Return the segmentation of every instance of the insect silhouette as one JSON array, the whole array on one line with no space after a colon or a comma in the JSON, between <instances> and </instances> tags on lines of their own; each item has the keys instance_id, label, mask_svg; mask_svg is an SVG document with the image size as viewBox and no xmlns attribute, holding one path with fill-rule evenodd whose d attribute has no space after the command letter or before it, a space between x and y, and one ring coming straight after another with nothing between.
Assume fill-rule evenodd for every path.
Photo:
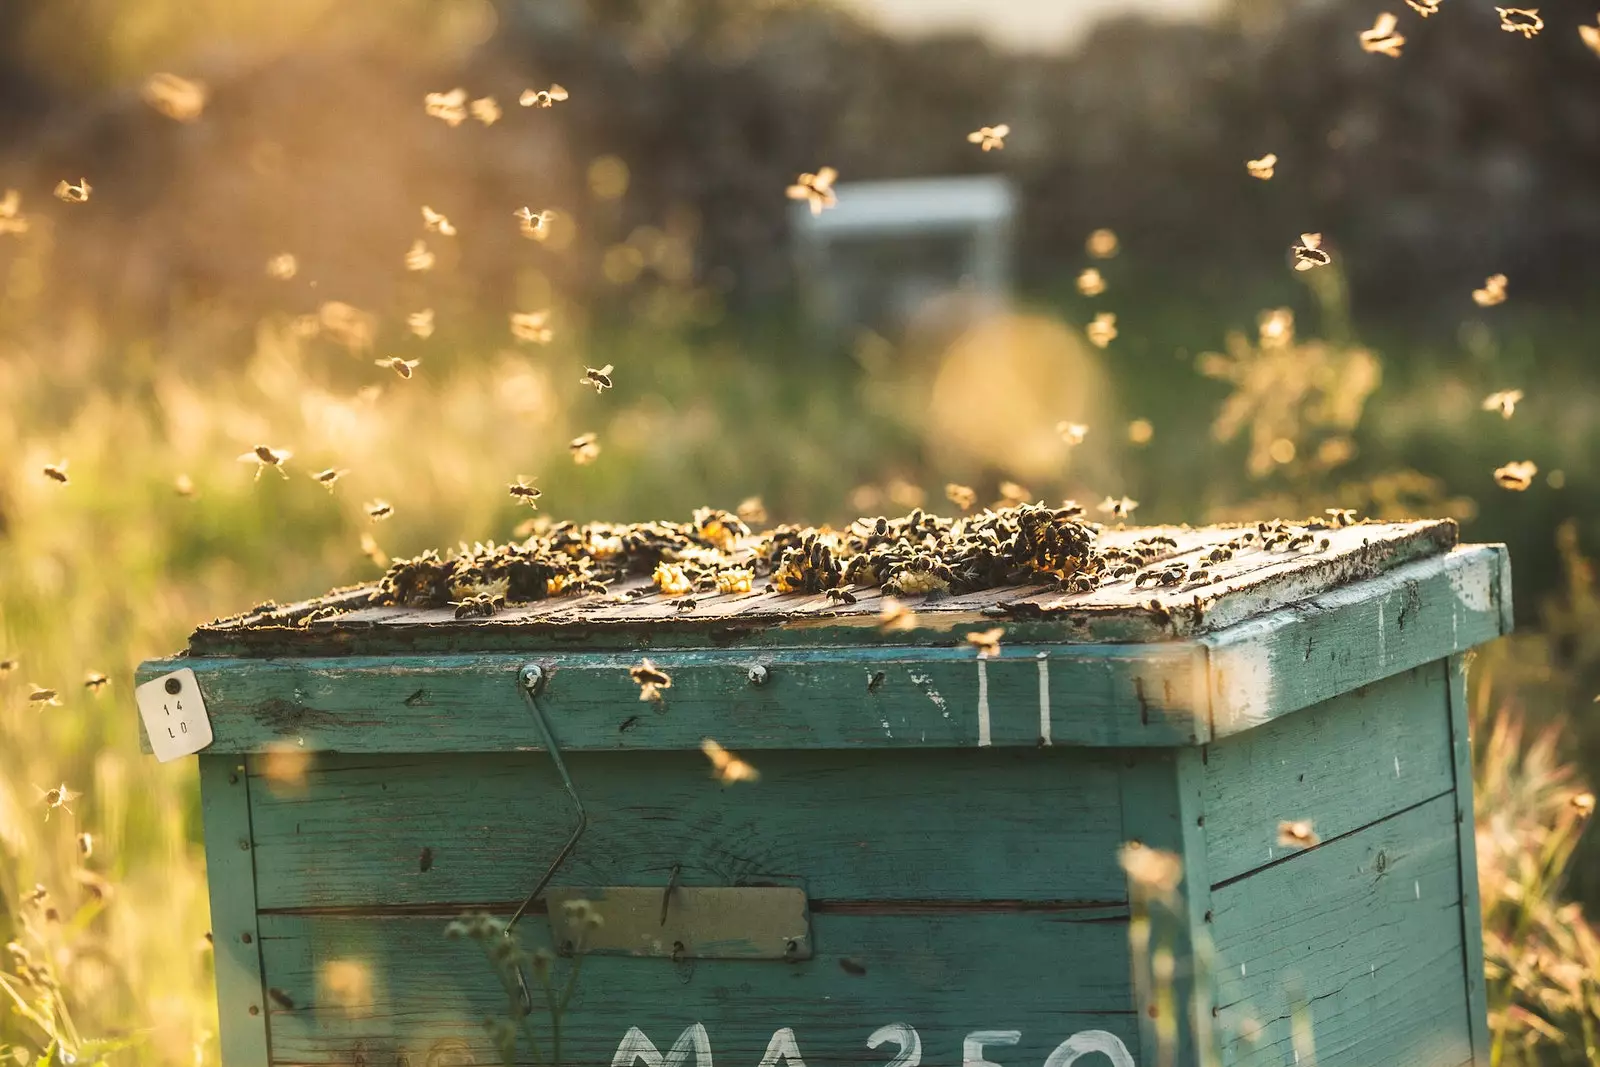
<instances>
[{"instance_id":1,"label":"insect silhouette","mask_svg":"<svg viewBox=\"0 0 1600 1067\"><path fill-rule=\"evenodd\" d=\"M1004 149L1004 138L1011 133L1009 125L1002 124L993 127L985 126L967 135L967 141L974 144L978 144L984 152Z\"/></svg>"},{"instance_id":2,"label":"insect silhouette","mask_svg":"<svg viewBox=\"0 0 1600 1067\"><path fill-rule=\"evenodd\" d=\"M409 380L413 377L414 369L420 365L421 359L406 360L402 357L396 356L388 358L379 359L374 361L376 366L394 370L403 379Z\"/></svg>"},{"instance_id":3,"label":"insect silhouette","mask_svg":"<svg viewBox=\"0 0 1600 1067\"><path fill-rule=\"evenodd\" d=\"M711 762L714 776L725 785L741 782L750 782L758 780L759 774L755 767L737 756L712 739L707 738L702 741L701 748Z\"/></svg>"},{"instance_id":4,"label":"insect silhouette","mask_svg":"<svg viewBox=\"0 0 1600 1067\"><path fill-rule=\"evenodd\" d=\"M264 445L257 445L249 452L242 454L237 458L241 462L253 462L257 464L254 480L258 481L263 471L270 468L275 470L286 480L288 476L282 465L291 458L293 453L286 449L277 449Z\"/></svg>"},{"instance_id":5,"label":"insect silhouette","mask_svg":"<svg viewBox=\"0 0 1600 1067\"><path fill-rule=\"evenodd\" d=\"M579 384L592 385L596 389L597 395L614 386L611 376L614 369L612 363L600 368L587 368Z\"/></svg>"},{"instance_id":6,"label":"insect silhouette","mask_svg":"<svg viewBox=\"0 0 1600 1067\"><path fill-rule=\"evenodd\" d=\"M1321 247L1322 237L1321 233L1303 233L1300 237L1300 242L1292 246L1291 251L1294 261L1294 270L1305 271L1331 263L1331 255Z\"/></svg>"},{"instance_id":7,"label":"insect silhouette","mask_svg":"<svg viewBox=\"0 0 1600 1067\"><path fill-rule=\"evenodd\" d=\"M788 198L807 202L812 215L820 215L823 210L837 205L837 197L833 187L838 175L834 168L824 166L815 173L806 172L800 174L795 183L787 187L786 194Z\"/></svg>"}]
</instances>

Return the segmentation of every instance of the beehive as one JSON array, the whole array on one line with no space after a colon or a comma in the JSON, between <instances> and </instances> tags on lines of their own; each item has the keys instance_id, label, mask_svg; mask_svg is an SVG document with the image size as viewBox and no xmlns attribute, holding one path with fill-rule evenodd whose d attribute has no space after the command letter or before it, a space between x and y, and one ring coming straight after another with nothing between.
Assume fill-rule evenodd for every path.
<instances>
[{"instance_id":1,"label":"beehive","mask_svg":"<svg viewBox=\"0 0 1600 1067\"><path fill-rule=\"evenodd\" d=\"M443 935L464 911L508 916L548 873L549 885L516 928L525 943L573 951L564 899L591 898L606 924L581 946L583 969L561 1023L563 1062L628 1067L851 1063L1034 1067L1293 1063L1310 1042L1321 1067L1487 1063L1462 653L1510 628L1509 566L1501 546L1459 546L1450 522L1333 528L1321 551L1235 553L1200 588L1137 588L1124 580L1083 594L1010 587L918 603L915 629L885 633L875 593L849 605L801 594L707 596L686 612L661 595L557 597L468 621L447 610L364 607L364 590L202 626L183 656L144 665L142 680L193 668L215 736L200 758L224 1058L226 1064L436 1065L498 1062L483 1019L507 1012L508 992L472 944ZM1131 890L1118 853L1128 842L1178 855L1183 873L1164 919ZM1236 529L1104 530L1102 545L1167 533L1175 559L1197 560ZM757 767L759 782L719 785L699 747L710 736ZM628 671L646 654L673 678L660 703L644 702ZM1004 626L999 655L980 659L966 633ZM548 1018L538 985L533 1021L549 1061Z\"/></svg>"}]
</instances>

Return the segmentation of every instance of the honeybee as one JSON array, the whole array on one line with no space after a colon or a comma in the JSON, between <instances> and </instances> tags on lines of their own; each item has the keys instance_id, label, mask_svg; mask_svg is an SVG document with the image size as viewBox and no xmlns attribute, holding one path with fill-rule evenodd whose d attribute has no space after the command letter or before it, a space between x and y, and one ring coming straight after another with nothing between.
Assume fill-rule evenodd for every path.
<instances>
[{"instance_id":1,"label":"honeybee","mask_svg":"<svg viewBox=\"0 0 1600 1067\"><path fill-rule=\"evenodd\" d=\"M15 189L7 189L0 199L0 235L26 233L30 228L30 223L20 212L20 192Z\"/></svg>"},{"instance_id":2,"label":"honeybee","mask_svg":"<svg viewBox=\"0 0 1600 1067\"><path fill-rule=\"evenodd\" d=\"M29 703L41 706L60 706L61 702L57 690L41 687L35 684L30 684L31 691L27 699Z\"/></svg>"},{"instance_id":3,"label":"honeybee","mask_svg":"<svg viewBox=\"0 0 1600 1067\"><path fill-rule=\"evenodd\" d=\"M847 587L835 587L826 590L826 595L829 600L837 604L848 605L853 605L857 603L857 596Z\"/></svg>"},{"instance_id":4,"label":"honeybee","mask_svg":"<svg viewBox=\"0 0 1600 1067\"><path fill-rule=\"evenodd\" d=\"M1513 491L1524 491L1529 488L1538 468L1532 461L1514 461L1494 470L1495 481L1502 488Z\"/></svg>"},{"instance_id":5,"label":"honeybee","mask_svg":"<svg viewBox=\"0 0 1600 1067\"><path fill-rule=\"evenodd\" d=\"M268 276L276 280L285 281L293 279L298 272L298 260L292 253L285 252L270 257L265 266L265 270Z\"/></svg>"},{"instance_id":6,"label":"honeybee","mask_svg":"<svg viewBox=\"0 0 1600 1067\"><path fill-rule=\"evenodd\" d=\"M516 339L541 344L549 343L554 333L548 325L550 311L547 309L528 313L511 313L510 318L511 332Z\"/></svg>"},{"instance_id":7,"label":"honeybee","mask_svg":"<svg viewBox=\"0 0 1600 1067\"><path fill-rule=\"evenodd\" d=\"M526 476L519 476L518 481L508 486L509 495L515 500L522 503L526 503L537 510L537 501L542 495L542 491L527 482Z\"/></svg>"},{"instance_id":8,"label":"honeybee","mask_svg":"<svg viewBox=\"0 0 1600 1067\"><path fill-rule=\"evenodd\" d=\"M661 692L671 687L672 679L667 673L654 665L647 657L639 665L629 669L629 676L641 689L640 700L660 703L662 699Z\"/></svg>"},{"instance_id":9,"label":"honeybee","mask_svg":"<svg viewBox=\"0 0 1600 1067\"><path fill-rule=\"evenodd\" d=\"M393 515L393 506L388 502L381 499L375 499L362 505L371 522L383 521Z\"/></svg>"},{"instance_id":10,"label":"honeybee","mask_svg":"<svg viewBox=\"0 0 1600 1067\"><path fill-rule=\"evenodd\" d=\"M1407 4L1422 17L1426 18L1433 14L1438 12L1441 0L1406 0Z\"/></svg>"},{"instance_id":11,"label":"honeybee","mask_svg":"<svg viewBox=\"0 0 1600 1067\"><path fill-rule=\"evenodd\" d=\"M915 629L918 624L917 614L893 597L885 597L879 616L879 629L886 633L903 631Z\"/></svg>"},{"instance_id":12,"label":"honeybee","mask_svg":"<svg viewBox=\"0 0 1600 1067\"><path fill-rule=\"evenodd\" d=\"M1330 522L1336 527L1346 527L1354 524L1356 520L1356 513L1354 509L1328 508L1323 511L1329 516Z\"/></svg>"},{"instance_id":13,"label":"honeybee","mask_svg":"<svg viewBox=\"0 0 1600 1067\"><path fill-rule=\"evenodd\" d=\"M337 483L345 474L349 473L348 469L328 468L310 475L317 483L323 486L331 493Z\"/></svg>"},{"instance_id":14,"label":"honeybee","mask_svg":"<svg viewBox=\"0 0 1600 1067\"><path fill-rule=\"evenodd\" d=\"M1475 303L1481 307L1495 306L1504 302L1507 296L1507 286L1508 280L1506 274L1497 274L1487 277L1483 287L1473 290L1472 297Z\"/></svg>"},{"instance_id":15,"label":"honeybee","mask_svg":"<svg viewBox=\"0 0 1600 1067\"><path fill-rule=\"evenodd\" d=\"M1276 154L1270 152L1258 159L1247 160L1245 165L1250 176L1264 181L1271 179L1274 175L1277 158Z\"/></svg>"},{"instance_id":16,"label":"honeybee","mask_svg":"<svg viewBox=\"0 0 1600 1067\"><path fill-rule=\"evenodd\" d=\"M966 633L966 641L977 648L978 658L985 659L994 658L1000 656L1001 640L1004 633L1004 627L998 627L983 631Z\"/></svg>"},{"instance_id":17,"label":"honeybee","mask_svg":"<svg viewBox=\"0 0 1600 1067\"><path fill-rule=\"evenodd\" d=\"M70 790L64 782L57 787L46 790L39 790L46 807L45 821L49 821L50 813L57 809L61 809L71 813L69 803L83 795L79 792Z\"/></svg>"},{"instance_id":18,"label":"honeybee","mask_svg":"<svg viewBox=\"0 0 1600 1067\"><path fill-rule=\"evenodd\" d=\"M605 390L614 387L611 375L614 369L613 364L608 364L601 368L587 368L579 384L592 385L596 388L597 396Z\"/></svg>"},{"instance_id":19,"label":"honeybee","mask_svg":"<svg viewBox=\"0 0 1600 1067\"><path fill-rule=\"evenodd\" d=\"M201 116L207 100L208 90L204 84L169 73L157 73L147 79L141 89L141 97L155 110L173 120L186 123L194 122Z\"/></svg>"},{"instance_id":20,"label":"honeybee","mask_svg":"<svg viewBox=\"0 0 1600 1067\"><path fill-rule=\"evenodd\" d=\"M362 531L360 540L361 550L376 566L386 568L390 562L389 558L369 532Z\"/></svg>"},{"instance_id":21,"label":"honeybee","mask_svg":"<svg viewBox=\"0 0 1600 1067\"><path fill-rule=\"evenodd\" d=\"M558 84L553 84L546 90L537 90L528 89L523 91L519 98L519 104L523 107L531 107L550 108L555 103L567 100L569 96L568 91Z\"/></svg>"},{"instance_id":22,"label":"honeybee","mask_svg":"<svg viewBox=\"0 0 1600 1067\"><path fill-rule=\"evenodd\" d=\"M249 452L242 454L237 458L241 462L253 462L257 464L254 480L258 481L263 471L270 468L276 470L285 480L289 477L283 469L283 464L292 457L292 452L286 449L277 449L264 445L257 445Z\"/></svg>"},{"instance_id":23,"label":"honeybee","mask_svg":"<svg viewBox=\"0 0 1600 1067\"><path fill-rule=\"evenodd\" d=\"M459 126L467 117L466 106L467 95L465 90L459 87L450 91L429 93L425 97L425 114L442 120L452 127Z\"/></svg>"},{"instance_id":24,"label":"honeybee","mask_svg":"<svg viewBox=\"0 0 1600 1067\"><path fill-rule=\"evenodd\" d=\"M47 464L42 468L44 475L48 478L60 484L65 485L69 483L69 477L67 471L67 460L63 459L56 463Z\"/></svg>"},{"instance_id":25,"label":"honeybee","mask_svg":"<svg viewBox=\"0 0 1600 1067\"><path fill-rule=\"evenodd\" d=\"M1592 793L1585 792L1576 794L1570 798L1571 805L1584 817L1592 815L1596 807L1596 796Z\"/></svg>"},{"instance_id":26,"label":"honeybee","mask_svg":"<svg viewBox=\"0 0 1600 1067\"><path fill-rule=\"evenodd\" d=\"M1585 24L1579 26L1579 34L1585 45L1598 54L1600 54L1600 27ZM3 220L0 216L0 233L4 233ZM4 212L0 212L2 217Z\"/></svg>"},{"instance_id":27,"label":"honeybee","mask_svg":"<svg viewBox=\"0 0 1600 1067\"><path fill-rule=\"evenodd\" d=\"M962 511L970 510L976 503L976 492L970 487L954 483L948 483L945 487L945 496Z\"/></svg>"},{"instance_id":28,"label":"honeybee","mask_svg":"<svg viewBox=\"0 0 1600 1067\"><path fill-rule=\"evenodd\" d=\"M435 254L429 250L423 240L416 239L404 257L406 269L415 272L425 272L429 270L435 265L436 259Z\"/></svg>"},{"instance_id":29,"label":"honeybee","mask_svg":"<svg viewBox=\"0 0 1600 1067\"><path fill-rule=\"evenodd\" d=\"M1118 335L1116 324L1116 314L1108 312L1099 312L1086 328L1086 334L1091 343L1100 348L1106 348Z\"/></svg>"},{"instance_id":30,"label":"honeybee","mask_svg":"<svg viewBox=\"0 0 1600 1067\"><path fill-rule=\"evenodd\" d=\"M438 233L444 236L454 236L458 232L446 216L433 210L430 206L422 205L421 210L425 230Z\"/></svg>"},{"instance_id":31,"label":"honeybee","mask_svg":"<svg viewBox=\"0 0 1600 1067\"><path fill-rule=\"evenodd\" d=\"M1299 242L1290 248L1294 259L1294 270L1305 271L1331 263L1331 255L1321 248L1322 235L1318 233L1302 233Z\"/></svg>"},{"instance_id":32,"label":"honeybee","mask_svg":"<svg viewBox=\"0 0 1600 1067\"><path fill-rule=\"evenodd\" d=\"M1481 408L1486 411L1499 411L1503 418L1507 419L1511 418L1517 405L1522 399L1524 394L1521 390L1503 390L1491 394L1482 401Z\"/></svg>"},{"instance_id":33,"label":"honeybee","mask_svg":"<svg viewBox=\"0 0 1600 1067\"><path fill-rule=\"evenodd\" d=\"M78 184L74 185L65 180L60 181L53 192L58 199L68 203L86 203L93 189L86 179L81 179Z\"/></svg>"},{"instance_id":34,"label":"honeybee","mask_svg":"<svg viewBox=\"0 0 1600 1067\"><path fill-rule=\"evenodd\" d=\"M727 785L739 782L752 782L758 780L759 772L750 764L729 751L712 739L707 738L702 741L701 748L712 764L713 774L722 784Z\"/></svg>"},{"instance_id":35,"label":"honeybee","mask_svg":"<svg viewBox=\"0 0 1600 1067\"><path fill-rule=\"evenodd\" d=\"M550 223L554 216L554 212L547 210L536 213L526 206L513 214L519 221L519 229L523 236L543 243L550 235Z\"/></svg>"},{"instance_id":36,"label":"honeybee","mask_svg":"<svg viewBox=\"0 0 1600 1067\"><path fill-rule=\"evenodd\" d=\"M1068 421L1061 421L1056 424L1055 430L1067 445L1072 446L1082 443L1089 429L1087 425L1075 423Z\"/></svg>"},{"instance_id":37,"label":"honeybee","mask_svg":"<svg viewBox=\"0 0 1600 1067\"><path fill-rule=\"evenodd\" d=\"M1006 505L1011 506L1026 502L1033 498L1031 491L1026 487L1013 481L1002 480L997 487L1002 500Z\"/></svg>"},{"instance_id":38,"label":"honeybee","mask_svg":"<svg viewBox=\"0 0 1600 1067\"><path fill-rule=\"evenodd\" d=\"M19 665L19 661L15 658L8 658L4 659L0 659L0 675L6 674L16 669Z\"/></svg>"},{"instance_id":39,"label":"honeybee","mask_svg":"<svg viewBox=\"0 0 1600 1067\"><path fill-rule=\"evenodd\" d=\"M688 595L680 598L668 601L668 603L680 612L695 610L698 603L695 597Z\"/></svg>"},{"instance_id":40,"label":"honeybee","mask_svg":"<svg viewBox=\"0 0 1600 1067\"><path fill-rule=\"evenodd\" d=\"M1521 33L1525 39L1530 39L1543 29L1544 23L1537 9L1495 8L1501 19L1501 27L1503 31Z\"/></svg>"},{"instance_id":41,"label":"honeybee","mask_svg":"<svg viewBox=\"0 0 1600 1067\"><path fill-rule=\"evenodd\" d=\"M428 339L434 331L434 312L432 308L427 308L407 315L407 325L410 332L420 339Z\"/></svg>"},{"instance_id":42,"label":"honeybee","mask_svg":"<svg viewBox=\"0 0 1600 1067\"><path fill-rule=\"evenodd\" d=\"M569 443L569 450L575 463L580 466L591 464L598 458L601 449L596 432L589 432L572 439Z\"/></svg>"},{"instance_id":43,"label":"honeybee","mask_svg":"<svg viewBox=\"0 0 1600 1067\"><path fill-rule=\"evenodd\" d=\"M994 127L985 126L966 135L968 142L980 145L981 149L985 151L1004 149L1004 138L1010 134L1010 125L1002 124Z\"/></svg>"},{"instance_id":44,"label":"honeybee","mask_svg":"<svg viewBox=\"0 0 1600 1067\"><path fill-rule=\"evenodd\" d=\"M1112 498L1108 496L1098 506L1099 511L1118 520L1126 520L1138 506L1138 502L1125 496L1121 498Z\"/></svg>"},{"instance_id":45,"label":"honeybee","mask_svg":"<svg viewBox=\"0 0 1600 1067\"><path fill-rule=\"evenodd\" d=\"M1102 294L1106 288L1106 283L1100 271L1094 268L1087 268L1081 272L1076 281L1076 286L1082 295L1093 297Z\"/></svg>"},{"instance_id":46,"label":"honeybee","mask_svg":"<svg viewBox=\"0 0 1600 1067\"><path fill-rule=\"evenodd\" d=\"M1279 847L1290 848L1309 848L1319 844L1321 840L1314 830L1312 822L1308 820L1295 820L1291 821L1279 821L1277 841Z\"/></svg>"},{"instance_id":47,"label":"honeybee","mask_svg":"<svg viewBox=\"0 0 1600 1067\"><path fill-rule=\"evenodd\" d=\"M472 116L486 126L494 124L501 117L502 112L496 100L488 96L471 101L470 112Z\"/></svg>"},{"instance_id":48,"label":"honeybee","mask_svg":"<svg viewBox=\"0 0 1600 1067\"><path fill-rule=\"evenodd\" d=\"M91 671L86 674L84 684L86 689L92 692L97 692L109 684L109 678L102 673Z\"/></svg>"},{"instance_id":49,"label":"honeybee","mask_svg":"<svg viewBox=\"0 0 1600 1067\"><path fill-rule=\"evenodd\" d=\"M459 619L492 617L503 601L488 593L473 595L453 604L455 608L454 617Z\"/></svg>"},{"instance_id":50,"label":"honeybee","mask_svg":"<svg viewBox=\"0 0 1600 1067\"><path fill-rule=\"evenodd\" d=\"M768 513L760 496L752 496L739 503L736 509L736 513L739 519L752 527L762 526L768 522Z\"/></svg>"},{"instance_id":51,"label":"honeybee","mask_svg":"<svg viewBox=\"0 0 1600 1067\"><path fill-rule=\"evenodd\" d=\"M421 359L406 360L402 357L397 356L373 361L377 366L394 370L403 379L411 380L415 368L420 365Z\"/></svg>"},{"instance_id":52,"label":"honeybee","mask_svg":"<svg viewBox=\"0 0 1600 1067\"><path fill-rule=\"evenodd\" d=\"M1362 49L1369 53L1378 53L1394 58L1399 57L1406 38L1396 32L1397 20L1393 13L1383 12L1376 19L1373 26L1358 35Z\"/></svg>"},{"instance_id":53,"label":"honeybee","mask_svg":"<svg viewBox=\"0 0 1600 1067\"><path fill-rule=\"evenodd\" d=\"M825 209L836 205L837 197L833 187L838 175L834 168L824 166L815 173L806 172L799 175L796 182L787 187L786 195L789 199L806 201L813 216L818 215Z\"/></svg>"},{"instance_id":54,"label":"honeybee","mask_svg":"<svg viewBox=\"0 0 1600 1067\"><path fill-rule=\"evenodd\" d=\"M92 834L88 832L82 832L77 835L76 842L81 857L87 859L92 856L94 848L94 842Z\"/></svg>"}]
</instances>

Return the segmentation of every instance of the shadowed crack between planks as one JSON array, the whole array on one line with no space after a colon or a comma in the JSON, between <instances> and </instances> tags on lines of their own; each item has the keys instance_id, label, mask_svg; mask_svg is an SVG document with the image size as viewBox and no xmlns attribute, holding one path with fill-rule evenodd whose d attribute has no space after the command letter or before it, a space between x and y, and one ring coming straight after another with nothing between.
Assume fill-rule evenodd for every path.
<instances>
[{"instance_id":1,"label":"shadowed crack between planks","mask_svg":"<svg viewBox=\"0 0 1600 1067\"><path fill-rule=\"evenodd\" d=\"M1062 901L1005 899L989 900L940 900L916 899L852 900L812 899L807 906L811 913L868 916L901 916L983 914L1047 914L1082 917L1066 920L1088 923L1122 923L1128 920L1128 904L1124 901ZM437 902L418 904L303 906L259 909L259 915L299 917L393 918L456 918L465 912L514 913L522 901L497 901ZM528 907L525 914L548 914L546 901L538 900Z\"/></svg>"},{"instance_id":2,"label":"shadowed crack between planks","mask_svg":"<svg viewBox=\"0 0 1600 1067\"><path fill-rule=\"evenodd\" d=\"M1425 805L1454 794L1454 788L1426 798L1372 821L1335 836L1323 840L1311 847L1292 851L1283 856L1212 885L1211 890L1215 892L1302 856L1309 855L1318 850L1401 816Z\"/></svg>"}]
</instances>

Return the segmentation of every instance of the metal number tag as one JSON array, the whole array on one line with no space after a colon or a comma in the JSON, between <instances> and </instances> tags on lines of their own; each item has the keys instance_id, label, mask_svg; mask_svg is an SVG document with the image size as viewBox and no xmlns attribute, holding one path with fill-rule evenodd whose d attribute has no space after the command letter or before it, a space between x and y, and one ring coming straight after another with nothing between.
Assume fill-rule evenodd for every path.
<instances>
[{"instance_id":1,"label":"metal number tag","mask_svg":"<svg viewBox=\"0 0 1600 1067\"><path fill-rule=\"evenodd\" d=\"M136 701L154 753L159 761L164 762L199 751L212 743L213 732L194 672L187 667L139 685L135 691Z\"/></svg>"}]
</instances>

